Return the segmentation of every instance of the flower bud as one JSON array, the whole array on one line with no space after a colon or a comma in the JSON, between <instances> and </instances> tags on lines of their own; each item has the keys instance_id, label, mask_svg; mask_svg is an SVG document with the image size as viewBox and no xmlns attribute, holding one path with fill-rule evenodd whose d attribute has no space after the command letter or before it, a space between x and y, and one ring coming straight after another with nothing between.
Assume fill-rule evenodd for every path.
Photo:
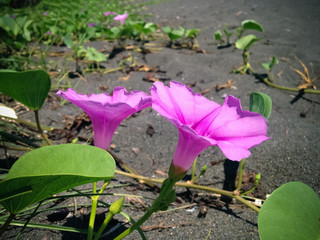
<instances>
[{"instance_id":1,"label":"flower bud","mask_svg":"<svg viewBox=\"0 0 320 240\"><path fill-rule=\"evenodd\" d=\"M110 206L109 211L110 212L114 215L115 215L121 212L123 206L124 198L125 197L121 197Z\"/></svg>"}]
</instances>

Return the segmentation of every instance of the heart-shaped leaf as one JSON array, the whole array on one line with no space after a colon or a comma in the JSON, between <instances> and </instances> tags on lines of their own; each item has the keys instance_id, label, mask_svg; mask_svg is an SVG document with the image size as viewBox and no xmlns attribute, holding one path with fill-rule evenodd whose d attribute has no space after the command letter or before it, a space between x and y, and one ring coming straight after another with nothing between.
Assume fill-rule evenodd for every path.
<instances>
[{"instance_id":1,"label":"heart-shaped leaf","mask_svg":"<svg viewBox=\"0 0 320 240\"><path fill-rule=\"evenodd\" d=\"M110 154L99 148L85 145L69 144L61 144L63 145L41 147L24 155L13 165L4 181L0 182L0 203L11 213L17 213L30 205L52 196L54 194L64 191L73 187L88 183L112 178L115 170L115 163Z\"/></svg>"},{"instance_id":2,"label":"heart-shaped leaf","mask_svg":"<svg viewBox=\"0 0 320 240\"><path fill-rule=\"evenodd\" d=\"M260 24L254 20L244 20L242 23L242 28L246 30L256 30L262 32L263 32L263 28L261 24Z\"/></svg>"},{"instance_id":3,"label":"heart-shaped leaf","mask_svg":"<svg viewBox=\"0 0 320 240\"><path fill-rule=\"evenodd\" d=\"M278 64L279 63L277 57L275 56L273 56L271 60L269 62L265 63L261 63L261 64L266 70L270 71L274 65Z\"/></svg>"},{"instance_id":4,"label":"heart-shaped leaf","mask_svg":"<svg viewBox=\"0 0 320 240\"><path fill-rule=\"evenodd\" d=\"M260 238L262 240L280 240L284 239L297 240L303 240L320 239L320 199L316 193L311 188L305 184L300 182L289 182L276 189L267 199L260 210L258 218L258 226Z\"/></svg>"},{"instance_id":5,"label":"heart-shaped leaf","mask_svg":"<svg viewBox=\"0 0 320 240\"><path fill-rule=\"evenodd\" d=\"M51 86L50 76L43 70L33 70L31 71L20 72L4 71L0 71L0 92L20 102L28 107L32 110L39 110L47 96Z\"/></svg>"},{"instance_id":6,"label":"heart-shaped leaf","mask_svg":"<svg viewBox=\"0 0 320 240\"><path fill-rule=\"evenodd\" d=\"M267 95L263 93L257 92L252 92L250 95L250 102L249 109L250 111L262 114L266 119L268 119L271 113L272 107L272 102L271 98Z\"/></svg>"},{"instance_id":7,"label":"heart-shaped leaf","mask_svg":"<svg viewBox=\"0 0 320 240\"><path fill-rule=\"evenodd\" d=\"M259 38L256 38L256 36L251 34L252 35L248 35L243 37L239 39L235 42L235 47L238 49L247 51L254 43L260 40Z\"/></svg>"}]
</instances>

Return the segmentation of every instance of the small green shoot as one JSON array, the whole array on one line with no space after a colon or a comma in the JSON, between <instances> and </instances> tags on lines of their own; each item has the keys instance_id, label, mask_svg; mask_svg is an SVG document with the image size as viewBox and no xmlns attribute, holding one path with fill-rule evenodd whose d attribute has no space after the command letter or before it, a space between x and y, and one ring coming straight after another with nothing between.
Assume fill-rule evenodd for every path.
<instances>
[{"instance_id":1,"label":"small green shoot","mask_svg":"<svg viewBox=\"0 0 320 240\"><path fill-rule=\"evenodd\" d=\"M262 67L264 67L268 72L269 70L269 78L272 83L274 80L274 76L272 72L272 68L277 64L279 63L279 62L276 56L273 56L271 60L270 61L265 63L261 63Z\"/></svg>"}]
</instances>

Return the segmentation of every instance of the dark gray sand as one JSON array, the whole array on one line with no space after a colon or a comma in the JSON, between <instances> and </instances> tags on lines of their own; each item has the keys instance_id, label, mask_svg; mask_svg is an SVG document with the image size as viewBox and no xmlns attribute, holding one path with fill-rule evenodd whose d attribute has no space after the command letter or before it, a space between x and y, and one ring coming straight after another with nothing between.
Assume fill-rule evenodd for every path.
<instances>
[{"instance_id":1,"label":"dark gray sand","mask_svg":"<svg viewBox=\"0 0 320 240\"><path fill-rule=\"evenodd\" d=\"M221 104L226 95L231 94L241 100L243 109L248 109L250 92L257 91L268 94L273 99L273 107L269 122L268 135L271 139L252 149L252 155L246 160L245 173L261 173L261 191L269 194L278 187L289 181L302 181L319 193L320 173L319 145L320 139L320 96L313 94L305 94L292 104L298 93L284 91L267 86L251 75L230 74L233 67L238 67L242 62L241 52L233 47L219 49L213 43L213 33L228 23L230 27L239 26L244 19L254 19L263 25L264 32L255 34L263 39L252 47L250 59L253 68L259 73L267 73L259 64L267 61L275 54L280 61L274 68L275 83L295 88L302 80L290 67L301 69L296 57L305 63L313 76L320 76L319 67L320 20L318 12L320 4L317 0L248 1L178 0L150 6L149 10L154 14L149 20L164 26L198 28L202 29L198 41L201 49L205 50L206 54L196 53L192 50L163 48L160 52L147 54L144 60L140 53L122 52L104 66L108 68L114 67L121 58L130 54L136 57L138 63L158 67L166 73L159 74L163 77L193 85L192 89L196 92L206 92L204 96ZM218 200L207 193L191 189L177 188L180 203L175 203L171 208L196 203L193 208L155 214L143 225L147 239L259 239L257 224L257 213L238 203L231 204L228 209ZM162 177L158 172L167 172L178 138L178 132L172 124L154 111L148 108L123 122L117 130L112 142L115 146L114 153L138 172L146 176ZM99 85L108 86L108 93L116 86L123 86L130 90L148 90L152 83L144 81L145 72L134 72L126 82L117 80L124 74L118 72L106 75L86 74L87 84L78 79L71 80L72 85L78 83L76 90L86 93L100 92ZM198 183L222 189L223 177L223 162L214 165L210 163L226 159L218 148L209 148L202 153L198 160L198 170L207 163L209 171L199 179ZM77 116L82 113L81 109L69 103L50 111L51 102L46 102L41 110L43 124L63 127L63 115ZM21 239L87 239L83 235L47 230L37 230L28 228ZM111 192L132 194L155 198L158 194L153 190L148 188L144 190L132 179L117 175L112 184L129 183L129 187L112 189ZM82 217L79 212L62 221L54 223L61 225L87 228L89 210L85 209ZM127 207L123 210L136 220L144 213L142 204L131 202L137 207ZM216 85L225 83L231 79L235 84L235 88L215 91ZM9 228L3 239L13 239L19 228ZM48 223L46 215L37 215L32 222ZM118 227L125 221L125 217L119 216L110 225ZM198 214L203 205L207 211L205 218L197 218ZM89 137L91 133L91 128L81 130L79 135ZM90 43L98 47L109 47L107 42ZM135 232L125 239L139 239L139 233ZM146 132L150 124L154 129L154 133L151 137ZM77 198L77 203L90 203L85 197ZM98 208L101 219L108 209ZM145 198L141 200L145 206L151 205L151 201ZM33 119L31 114L27 113L20 118ZM73 204L74 199L69 199L64 205ZM102 198L113 201L115 198Z\"/></svg>"}]
</instances>

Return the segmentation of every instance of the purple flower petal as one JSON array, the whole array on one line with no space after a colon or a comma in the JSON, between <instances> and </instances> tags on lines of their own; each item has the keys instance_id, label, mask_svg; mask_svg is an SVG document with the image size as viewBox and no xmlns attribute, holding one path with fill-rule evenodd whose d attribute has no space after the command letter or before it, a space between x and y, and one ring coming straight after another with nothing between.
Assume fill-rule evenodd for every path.
<instances>
[{"instance_id":1,"label":"purple flower petal","mask_svg":"<svg viewBox=\"0 0 320 240\"><path fill-rule=\"evenodd\" d=\"M126 19L129 15L127 14L121 14L123 15L119 15L113 18L115 20L120 21L123 26Z\"/></svg>"},{"instance_id":2,"label":"purple flower petal","mask_svg":"<svg viewBox=\"0 0 320 240\"><path fill-rule=\"evenodd\" d=\"M247 111L242 111L239 99L229 95L222 106L212 101L210 101L198 94L194 94L192 90L181 83L175 82L170 82L170 87L165 86L163 83L157 82L150 89L152 100L152 107L176 126L179 131L179 138L172 165L178 168L182 168L186 171L188 170L197 156L205 149L210 146L218 146L225 155L231 160L239 161L244 158L248 157L250 154L249 148L255 146L268 139L267 135L267 123L264 117L260 114Z\"/></svg>"},{"instance_id":3,"label":"purple flower petal","mask_svg":"<svg viewBox=\"0 0 320 240\"><path fill-rule=\"evenodd\" d=\"M112 15L116 15L116 13L112 11L110 11L102 13L104 14L104 16Z\"/></svg>"},{"instance_id":4,"label":"purple flower petal","mask_svg":"<svg viewBox=\"0 0 320 240\"><path fill-rule=\"evenodd\" d=\"M87 26L90 27L94 27L98 25L97 23L88 23Z\"/></svg>"},{"instance_id":5,"label":"purple flower petal","mask_svg":"<svg viewBox=\"0 0 320 240\"><path fill-rule=\"evenodd\" d=\"M116 87L113 92L112 96L105 93L99 94L91 94L88 96L84 94L79 94L72 89L69 89L65 92L58 90L57 94L67 100L78 106L84 110L92 121L94 132L94 145L103 149L107 149L110 145L114 132L121 122L132 114L143 109L151 105L151 99L147 93L139 91L132 91L128 93L123 87Z\"/></svg>"}]
</instances>

